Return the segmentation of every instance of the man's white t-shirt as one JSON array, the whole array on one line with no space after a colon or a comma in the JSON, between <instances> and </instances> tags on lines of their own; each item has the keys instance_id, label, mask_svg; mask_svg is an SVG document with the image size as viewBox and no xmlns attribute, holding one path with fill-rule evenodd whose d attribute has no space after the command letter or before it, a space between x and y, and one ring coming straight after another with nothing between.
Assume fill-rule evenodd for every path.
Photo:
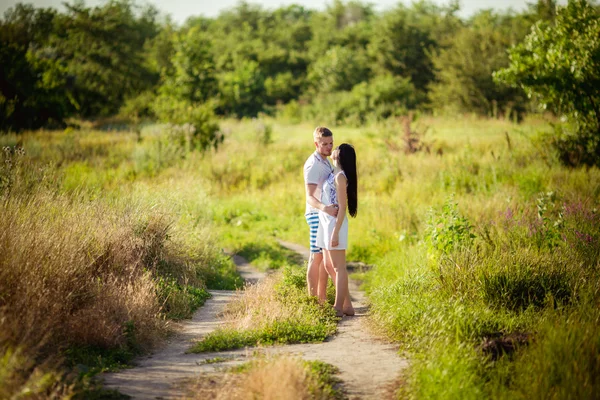
<instances>
[{"instance_id":1,"label":"man's white t-shirt","mask_svg":"<svg viewBox=\"0 0 600 400\"><path fill-rule=\"evenodd\" d=\"M316 150L306 161L304 165L304 177L305 185L310 184L316 184L317 186L314 196L320 200L323 186L323 184L333 170L332 166L327 159L322 157ZM311 213L317 213L319 210L312 207L306 202L306 214Z\"/></svg>"}]
</instances>

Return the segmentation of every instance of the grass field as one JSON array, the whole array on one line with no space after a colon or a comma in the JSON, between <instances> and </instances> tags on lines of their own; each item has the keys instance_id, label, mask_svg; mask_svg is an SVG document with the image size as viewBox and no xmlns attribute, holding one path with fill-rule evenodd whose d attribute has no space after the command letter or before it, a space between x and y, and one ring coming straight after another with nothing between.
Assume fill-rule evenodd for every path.
<instances>
[{"instance_id":1,"label":"grass field","mask_svg":"<svg viewBox=\"0 0 600 400\"><path fill-rule=\"evenodd\" d=\"M357 150L359 181L358 217L350 221L349 259L368 263L374 268L363 277L377 328L400 345L412 361L403 394L412 398L591 398L600 391L599 212L600 170L563 168L539 136L552 129L543 119L530 119L518 125L506 121L471 118L448 119L423 116L412 124L422 143L423 150L409 155L404 152L404 125L397 121L360 128L332 127L335 144L352 143ZM67 384L55 365L77 365L94 358L93 368L109 368L150 347L169 331L169 320L187 317L205 299L205 288L232 288L240 284L221 248L237 251L262 268L296 268L276 242L276 238L307 245L302 164L312 150L312 124L289 125L283 121L264 119L220 122L226 140L220 148L204 154L185 152L158 126L145 126L140 139L134 133L89 131L33 132L18 136L0 136L0 145L6 146L0 169L1 219L0 242L1 342L4 355L0 370L7 377L4 393L16 393L38 379L41 393L63 393L80 390ZM17 360L28 360L26 369L15 367Z\"/></svg>"}]
</instances>

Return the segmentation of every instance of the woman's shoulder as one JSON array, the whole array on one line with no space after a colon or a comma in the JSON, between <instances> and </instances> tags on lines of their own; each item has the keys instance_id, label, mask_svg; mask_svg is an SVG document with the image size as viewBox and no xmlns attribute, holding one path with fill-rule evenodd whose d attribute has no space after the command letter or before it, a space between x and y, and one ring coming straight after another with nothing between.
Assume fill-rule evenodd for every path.
<instances>
[{"instance_id":1,"label":"woman's shoulder","mask_svg":"<svg viewBox=\"0 0 600 400\"><path fill-rule=\"evenodd\" d=\"M347 178L344 172L345 171L340 171L334 175L334 180L339 183L342 182L347 182Z\"/></svg>"}]
</instances>

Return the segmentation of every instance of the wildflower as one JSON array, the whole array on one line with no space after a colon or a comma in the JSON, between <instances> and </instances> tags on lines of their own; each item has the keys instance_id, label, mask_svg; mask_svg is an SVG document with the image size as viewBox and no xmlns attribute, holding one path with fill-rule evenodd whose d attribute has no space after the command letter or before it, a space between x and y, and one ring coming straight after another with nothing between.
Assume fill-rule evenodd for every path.
<instances>
[{"instance_id":1,"label":"wildflower","mask_svg":"<svg viewBox=\"0 0 600 400\"><path fill-rule=\"evenodd\" d=\"M578 239L582 242L588 245L592 244L593 242L594 241L592 236L586 233L575 230L575 233Z\"/></svg>"}]
</instances>

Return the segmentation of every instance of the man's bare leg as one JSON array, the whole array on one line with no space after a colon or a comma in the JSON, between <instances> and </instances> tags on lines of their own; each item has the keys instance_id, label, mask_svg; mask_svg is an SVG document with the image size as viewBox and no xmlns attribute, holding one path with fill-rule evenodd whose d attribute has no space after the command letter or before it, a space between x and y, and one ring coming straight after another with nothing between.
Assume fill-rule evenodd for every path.
<instances>
[{"instance_id":1,"label":"man's bare leg","mask_svg":"<svg viewBox=\"0 0 600 400\"><path fill-rule=\"evenodd\" d=\"M323 256L323 260L319 267L318 295L319 301L322 304L326 303L327 299L327 291L328 279L329 275L326 266L326 260Z\"/></svg>"},{"instance_id":2,"label":"man's bare leg","mask_svg":"<svg viewBox=\"0 0 600 400\"><path fill-rule=\"evenodd\" d=\"M310 253L307 268L307 284L308 294L312 296L318 296L319 277L321 265L323 260L323 253Z\"/></svg>"}]
</instances>

